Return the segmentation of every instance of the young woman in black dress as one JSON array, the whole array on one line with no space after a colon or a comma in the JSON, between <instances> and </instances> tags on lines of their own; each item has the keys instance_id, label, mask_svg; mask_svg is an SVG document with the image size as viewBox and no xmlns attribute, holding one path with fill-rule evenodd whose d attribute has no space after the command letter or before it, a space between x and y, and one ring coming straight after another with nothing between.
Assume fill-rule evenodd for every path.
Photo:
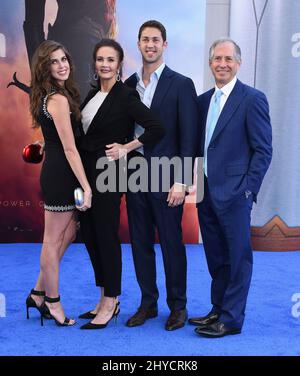
<instances>
[{"instance_id":1,"label":"young woman in black dress","mask_svg":"<svg viewBox=\"0 0 300 376\"><path fill-rule=\"evenodd\" d=\"M73 67L71 56L61 44L49 40L42 43L34 54L31 67L31 77L30 110L33 120L34 127L41 127L44 138L45 145L44 149L45 157L41 173L40 181L44 200L45 218L43 242L40 263L40 273L36 284L26 300L27 314L30 307L37 308L41 314L41 323L43 323L43 316L47 318L53 318L58 325L70 326L75 324L75 320L66 317L59 296L59 269L60 261L70 243L75 239L76 229L76 218L74 198L74 188L81 186L84 192L84 202L77 209L84 211L90 208L92 193L75 143L76 123L81 117L79 107L79 93L73 80Z\"/></svg>"}]
</instances>

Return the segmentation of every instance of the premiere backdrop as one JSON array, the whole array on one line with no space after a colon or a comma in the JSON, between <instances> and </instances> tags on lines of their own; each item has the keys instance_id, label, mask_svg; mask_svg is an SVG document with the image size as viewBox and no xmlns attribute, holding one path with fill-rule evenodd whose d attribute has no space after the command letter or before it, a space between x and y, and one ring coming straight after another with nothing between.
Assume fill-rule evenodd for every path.
<instances>
[{"instance_id":1,"label":"premiere backdrop","mask_svg":"<svg viewBox=\"0 0 300 376\"><path fill-rule=\"evenodd\" d=\"M88 90L93 73L91 57L93 46L102 36L113 36L124 46L125 54L124 79L140 67L140 56L137 49L137 35L139 26L148 19L157 19L166 26L169 44L165 60L170 67L190 77L194 80L198 94L202 93L203 52L205 24L205 0L164 0L49 0L1 0L0 7L0 135L1 165L0 184L0 242L8 242L41 241L43 222L43 206L39 184L40 165L27 164L22 159L22 150L25 145L41 138L41 132L31 130L31 122L28 109L29 103L28 95L15 85L7 86L10 82L14 83L18 80L23 83L30 85L30 61L34 50L40 42L46 39L55 39L65 44L73 56L76 66L76 78L80 85L83 98ZM191 243L198 241L198 229L194 204L185 204L184 224L184 242ZM126 210L123 202L120 235L123 242L128 241Z\"/></svg>"},{"instance_id":2,"label":"premiere backdrop","mask_svg":"<svg viewBox=\"0 0 300 376\"><path fill-rule=\"evenodd\" d=\"M252 239L256 239L259 249L286 250L300 250L300 171L299 166L300 150L299 146L300 132L300 107L299 103L300 81L300 23L300 0L231 0L230 29L230 36L239 42L242 50L242 62L239 78L246 83L266 93L269 102L273 133L273 159L264 181L258 197L258 205L254 205L252 216L253 235Z\"/></svg>"}]
</instances>

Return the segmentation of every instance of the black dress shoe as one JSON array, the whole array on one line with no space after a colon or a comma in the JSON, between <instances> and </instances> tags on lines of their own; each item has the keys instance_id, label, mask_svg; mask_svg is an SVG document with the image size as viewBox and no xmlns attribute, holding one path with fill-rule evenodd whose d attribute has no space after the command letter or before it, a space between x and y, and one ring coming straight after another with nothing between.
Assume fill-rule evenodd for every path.
<instances>
[{"instance_id":1,"label":"black dress shoe","mask_svg":"<svg viewBox=\"0 0 300 376\"><path fill-rule=\"evenodd\" d=\"M97 313L92 313L91 311L87 311L89 312L86 312L80 315L79 316L80 319L92 319L96 317L97 315ZM116 304L117 305L121 304L120 303L119 300Z\"/></svg>"},{"instance_id":2,"label":"black dress shoe","mask_svg":"<svg viewBox=\"0 0 300 376\"><path fill-rule=\"evenodd\" d=\"M228 335L240 334L241 333L241 329L234 328L230 328L226 327L224 323L218 321L214 323L205 327L201 327L195 328L195 332L200 335L203 336L211 338L219 338Z\"/></svg>"},{"instance_id":3,"label":"black dress shoe","mask_svg":"<svg viewBox=\"0 0 300 376\"><path fill-rule=\"evenodd\" d=\"M215 323L219 318L219 314L215 313L210 313L203 317L201 317L189 318L188 323L192 325L201 326L206 326Z\"/></svg>"},{"instance_id":4,"label":"black dress shoe","mask_svg":"<svg viewBox=\"0 0 300 376\"><path fill-rule=\"evenodd\" d=\"M86 312L80 315L79 316L80 319L91 319L95 318L97 314L95 314L90 311Z\"/></svg>"},{"instance_id":5,"label":"black dress shoe","mask_svg":"<svg viewBox=\"0 0 300 376\"><path fill-rule=\"evenodd\" d=\"M184 326L187 318L187 311L186 309L182 309L184 310L172 311L170 314L166 323L165 328L166 330L170 331L178 329Z\"/></svg>"},{"instance_id":6,"label":"black dress shoe","mask_svg":"<svg viewBox=\"0 0 300 376\"><path fill-rule=\"evenodd\" d=\"M121 303L117 302L115 306L115 308L111 317L106 323L100 324L95 324L91 322L89 322L81 326L80 329L87 330L85 329L91 330L98 329L102 329L106 328L109 322L114 318L115 318L115 323L117 320L117 318L120 312L119 304Z\"/></svg>"},{"instance_id":7,"label":"black dress shoe","mask_svg":"<svg viewBox=\"0 0 300 376\"><path fill-rule=\"evenodd\" d=\"M147 319L153 318L157 317L158 314L157 309L153 309L140 307L135 314L131 317L130 317L126 323L126 326L131 327L140 326L138 325L143 325Z\"/></svg>"}]
</instances>

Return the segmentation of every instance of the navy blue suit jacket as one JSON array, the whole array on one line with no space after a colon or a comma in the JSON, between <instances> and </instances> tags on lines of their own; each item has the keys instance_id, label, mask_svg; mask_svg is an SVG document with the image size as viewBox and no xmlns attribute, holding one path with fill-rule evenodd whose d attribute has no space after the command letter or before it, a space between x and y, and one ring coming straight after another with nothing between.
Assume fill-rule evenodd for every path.
<instances>
[{"instance_id":1,"label":"navy blue suit jacket","mask_svg":"<svg viewBox=\"0 0 300 376\"><path fill-rule=\"evenodd\" d=\"M160 78L150 107L154 114L160 121L164 127L165 135L158 143L153 146L144 146L144 155L149 161L151 157L161 157L165 156L171 158L177 156L181 158L188 157L195 158L197 150L198 119L197 96L195 88L192 80L176 72L165 66ZM171 186L176 181L185 183L190 185L192 181L187 181L181 180L179 175L184 174L183 169L178 176L176 172L171 173ZM133 74L124 82L129 86L136 88L137 82L137 75Z\"/></svg>"},{"instance_id":2,"label":"navy blue suit jacket","mask_svg":"<svg viewBox=\"0 0 300 376\"><path fill-rule=\"evenodd\" d=\"M261 92L238 81L237 81L225 104L219 118L207 151L207 165L209 190L213 201L217 208L225 208L247 190L252 191L255 200L272 157L272 134L269 113L269 106L265 95ZM206 120L210 102L215 89L211 89L198 97L198 102L200 113L200 122L202 134L199 152L199 156L203 156Z\"/></svg>"}]
</instances>

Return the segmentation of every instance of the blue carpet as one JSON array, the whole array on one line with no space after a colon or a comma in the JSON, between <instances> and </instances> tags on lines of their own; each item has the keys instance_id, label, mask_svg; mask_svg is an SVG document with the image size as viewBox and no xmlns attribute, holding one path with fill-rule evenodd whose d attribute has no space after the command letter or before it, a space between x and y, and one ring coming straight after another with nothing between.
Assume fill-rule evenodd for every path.
<instances>
[{"instance_id":1,"label":"blue carpet","mask_svg":"<svg viewBox=\"0 0 300 376\"><path fill-rule=\"evenodd\" d=\"M247 312L243 333L236 336L229 336L219 339L209 339L198 336L193 331L194 327L187 325L182 329L172 332L164 331L164 325L169 313L165 300L164 276L160 248L157 247L158 284L160 292L159 307L159 316L146 322L142 327L128 328L123 324L139 305L140 296L135 277L130 246L123 245L123 292L121 298L121 311L117 324L111 322L106 329L95 331L81 331L78 327L86 321L80 319L75 327L67 328L58 327L51 321L45 321L44 328L40 326L38 312L32 308L30 321L26 319L25 300L37 277L40 248L40 244L1 244L0 249L0 292L2 299L2 316L4 296L6 304L6 317L0 317L0 355L104 355L108 356L117 355L164 355L281 355L300 355L300 317L293 317L292 310L293 303L291 299L294 293L300 293L300 280L299 276L300 252L278 253L254 252L254 272L248 301ZM61 271L61 294L66 313L73 317L92 308L100 295L94 285L92 271L86 251L81 244L73 244L63 259ZM206 265L202 245L187 246L188 268L188 310L190 316L205 314L210 310L210 280Z\"/></svg>"}]
</instances>

